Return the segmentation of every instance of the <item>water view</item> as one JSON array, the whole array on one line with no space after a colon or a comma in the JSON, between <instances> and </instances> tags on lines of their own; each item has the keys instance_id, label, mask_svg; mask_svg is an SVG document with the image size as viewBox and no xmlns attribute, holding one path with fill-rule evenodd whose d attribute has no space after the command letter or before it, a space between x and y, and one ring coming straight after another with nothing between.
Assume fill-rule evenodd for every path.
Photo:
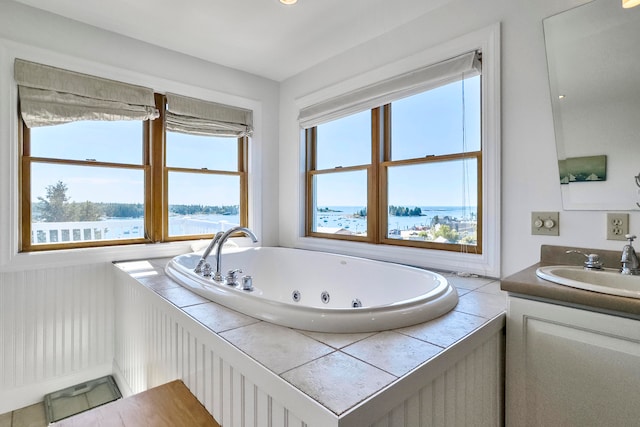
<instances>
[{"instance_id":1,"label":"water view","mask_svg":"<svg viewBox=\"0 0 640 427\"><path fill-rule=\"evenodd\" d=\"M477 207L436 206L426 207L390 206L389 210L387 231L389 238L457 243L475 244L476 240L477 218ZM318 208L315 217L314 231L322 233L356 235L366 235L367 225L366 208L362 206L327 206Z\"/></svg>"},{"instance_id":2,"label":"water view","mask_svg":"<svg viewBox=\"0 0 640 427\"><path fill-rule=\"evenodd\" d=\"M390 207L388 219L388 237L400 239L475 244L477 220L475 207L433 206L429 207ZM142 216L134 217L103 217L90 220L83 220L76 218L65 218L68 220L38 221L32 223L32 243L37 244L111 239L136 239L144 237L144 222ZM176 206L170 209L169 236L183 236L209 234L227 230L240 224L238 207L206 207ZM327 206L318 208L315 217L314 231L321 233L365 236L367 231L366 207L362 206Z\"/></svg>"}]
</instances>

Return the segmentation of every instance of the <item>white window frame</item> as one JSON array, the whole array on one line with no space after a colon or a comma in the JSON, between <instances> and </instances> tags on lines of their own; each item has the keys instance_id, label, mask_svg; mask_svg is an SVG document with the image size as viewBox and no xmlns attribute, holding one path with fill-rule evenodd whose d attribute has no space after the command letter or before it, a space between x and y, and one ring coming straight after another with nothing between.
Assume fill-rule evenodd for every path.
<instances>
[{"instance_id":1,"label":"white window frame","mask_svg":"<svg viewBox=\"0 0 640 427\"><path fill-rule=\"evenodd\" d=\"M202 241L185 241L68 249L33 252L19 252L20 223L19 206L19 122L17 109L18 89L13 77L13 65L16 58L49 65L82 73L153 88L157 92L170 92L204 100L252 110L254 123L261 124L263 115L261 102L251 99L190 85L184 82L167 79L149 74L144 74L31 46L0 38L0 93L4 93L0 100L0 144L0 207L0 235L5 240L0 247L0 271L18 271L41 268L68 266L128 259L170 257L191 251L196 247L202 246ZM249 203L248 221L251 228L259 238L262 234L262 204L261 183L262 133L261 126L256 126L249 145L248 161L249 179L248 185Z\"/></svg>"},{"instance_id":2,"label":"white window frame","mask_svg":"<svg viewBox=\"0 0 640 427\"><path fill-rule=\"evenodd\" d=\"M295 104L299 110L338 96L429 65L455 57L469 51L478 50L482 51L482 130L483 152L482 176L483 188L482 199L483 213L483 253L478 255L420 248L399 247L304 236L305 213L304 152L304 133L299 131L298 158L302 160L299 165L300 177L298 192L297 236L294 243L297 248L346 254L440 270L472 273L489 277L500 277L500 149L501 145L500 122L500 25L496 24L468 34L408 57L296 99Z\"/></svg>"}]
</instances>

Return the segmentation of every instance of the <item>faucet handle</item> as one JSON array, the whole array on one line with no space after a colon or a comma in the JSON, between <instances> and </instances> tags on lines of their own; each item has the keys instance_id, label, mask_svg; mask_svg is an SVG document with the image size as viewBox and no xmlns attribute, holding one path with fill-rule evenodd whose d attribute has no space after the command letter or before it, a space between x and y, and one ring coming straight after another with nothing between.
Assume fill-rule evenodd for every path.
<instances>
[{"instance_id":1,"label":"faucet handle","mask_svg":"<svg viewBox=\"0 0 640 427\"><path fill-rule=\"evenodd\" d=\"M248 275L242 277L242 289L246 291L253 291L253 287L252 276Z\"/></svg>"},{"instance_id":2,"label":"faucet handle","mask_svg":"<svg viewBox=\"0 0 640 427\"><path fill-rule=\"evenodd\" d=\"M232 269L234 270L230 270L227 272L226 281L227 285L231 286L235 286L237 283L237 275L238 273L242 273L242 269Z\"/></svg>"},{"instance_id":3,"label":"faucet handle","mask_svg":"<svg viewBox=\"0 0 640 427\"><path fill-rule=\"evenodd\" d=\"M572 253L577 253L582 255L588 258L584 261L583 265L585 269L596 270L601 270L603 267L603 265L598 254L593 253L591 254L586 254L580 251L576 250L567 250L566 252L567 254Z\"/></svg>"},{"instance_id":4,"label":"faucet handle","mask_svg":"<svg viewBox=\"0 0 640 427\"><path fill-rule=\"evenodd\" d=\"M209 278L212 276L212 269L211 265L207 262L205 262L201 270L203 276Z\"/></svg>"},{"instance_id":5,"label":"faucet handle","mask_svg":"<svg viewBox=\"0 0 640 427\"><path fill-rule=\"evenodd\" d=\"M626 234L625 237L625 239L627 239L629 243L629 245L632 245L633 241L636 239L636 235L628 234Z\"/></svg>"}]
</instances>

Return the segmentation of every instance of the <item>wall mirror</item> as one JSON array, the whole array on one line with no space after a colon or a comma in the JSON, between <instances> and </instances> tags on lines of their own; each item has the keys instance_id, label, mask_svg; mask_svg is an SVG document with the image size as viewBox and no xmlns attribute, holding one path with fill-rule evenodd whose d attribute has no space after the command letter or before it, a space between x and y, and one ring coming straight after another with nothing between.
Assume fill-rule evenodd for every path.
<instances>
[{"instance_id":1,"label":"wall mirror","mask_svg":"<svg viewBox=\"0 0 640 427\"><path fill-rule=\"evenodd\" d=\"M640 6L623 10L620 0L596 0L547 18L543 22L556 143L558 156L563 205L565 210L640 210Z\"/></svg>"}]
</instances>

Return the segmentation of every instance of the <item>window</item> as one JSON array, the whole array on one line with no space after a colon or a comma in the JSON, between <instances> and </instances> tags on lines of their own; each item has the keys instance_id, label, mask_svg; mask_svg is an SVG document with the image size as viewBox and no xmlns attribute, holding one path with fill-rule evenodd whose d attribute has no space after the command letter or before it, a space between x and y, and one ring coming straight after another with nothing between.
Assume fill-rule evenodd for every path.
<instances>
[{"instance_id":1,"label":"window","mask_svg":"<svg viewBox=\"0 0 640 427\"><path fill-rule=\"evenodd\" d=\"M22 174L23 220L23 250L54 245L92 245L106 241L122 243L145 240L145 184L146 168L144 160L147 156L143 139L143 123L139 121L79 121L64 124L24 129Z\"/></svg>"},{"instance_id":2,"label":"window","mask_svg":"<svg viewBox=\"0 0 640 427\"><path fill-rule=\"evenodd\" d=\"M213 234L239 224L246 225L246 203L241 201L246 191L246 152L247 138L232 138L191 135L168 131L166 134L167 198L169 217L168 238L173 239L187 236Z\"/></svg>"},{"instance_id":3,"label":"window","mask_svg":"<svg viewBox=\"0 0 640 427\"><path fill-rule=\"evenodd\" d=\"M365 90L344 95L341 100L333 100L325 106L314 106L301 113L301 122L305 128L306 152L306 236L465 252L482 253L482 144L481 77L479 67L479 54L473 53L436 65ZM423 74L424 84L407 84L417 74ZM340 104L348 106L342 109L334 108ZM369 108L357 111L364 106Z\"/></svg>"},{"instance_id":4,"label":"window","mask_svg":"<svg viewBox=\"0 0 640 427\"><path fill-rule=\"evenodd\" d=\"M251 128L251 111L170 94L165 95L126 85L16 59L16 79L18 83L22 124L21 141L21 251L30 251L204 238L237 225L247 226L247 150ZM117 92L145 91L142 112L130 113L141 103L138 99L123 112L105 106L111 84L117 85ZM35 72L52 80L47 88L30 78ZM90 92L98 86L103 89L99 95ZM121 108L124 101L120 98L114 108ZM86 105L99 96L96 104Z\"/></svg>"}]
</instances>

